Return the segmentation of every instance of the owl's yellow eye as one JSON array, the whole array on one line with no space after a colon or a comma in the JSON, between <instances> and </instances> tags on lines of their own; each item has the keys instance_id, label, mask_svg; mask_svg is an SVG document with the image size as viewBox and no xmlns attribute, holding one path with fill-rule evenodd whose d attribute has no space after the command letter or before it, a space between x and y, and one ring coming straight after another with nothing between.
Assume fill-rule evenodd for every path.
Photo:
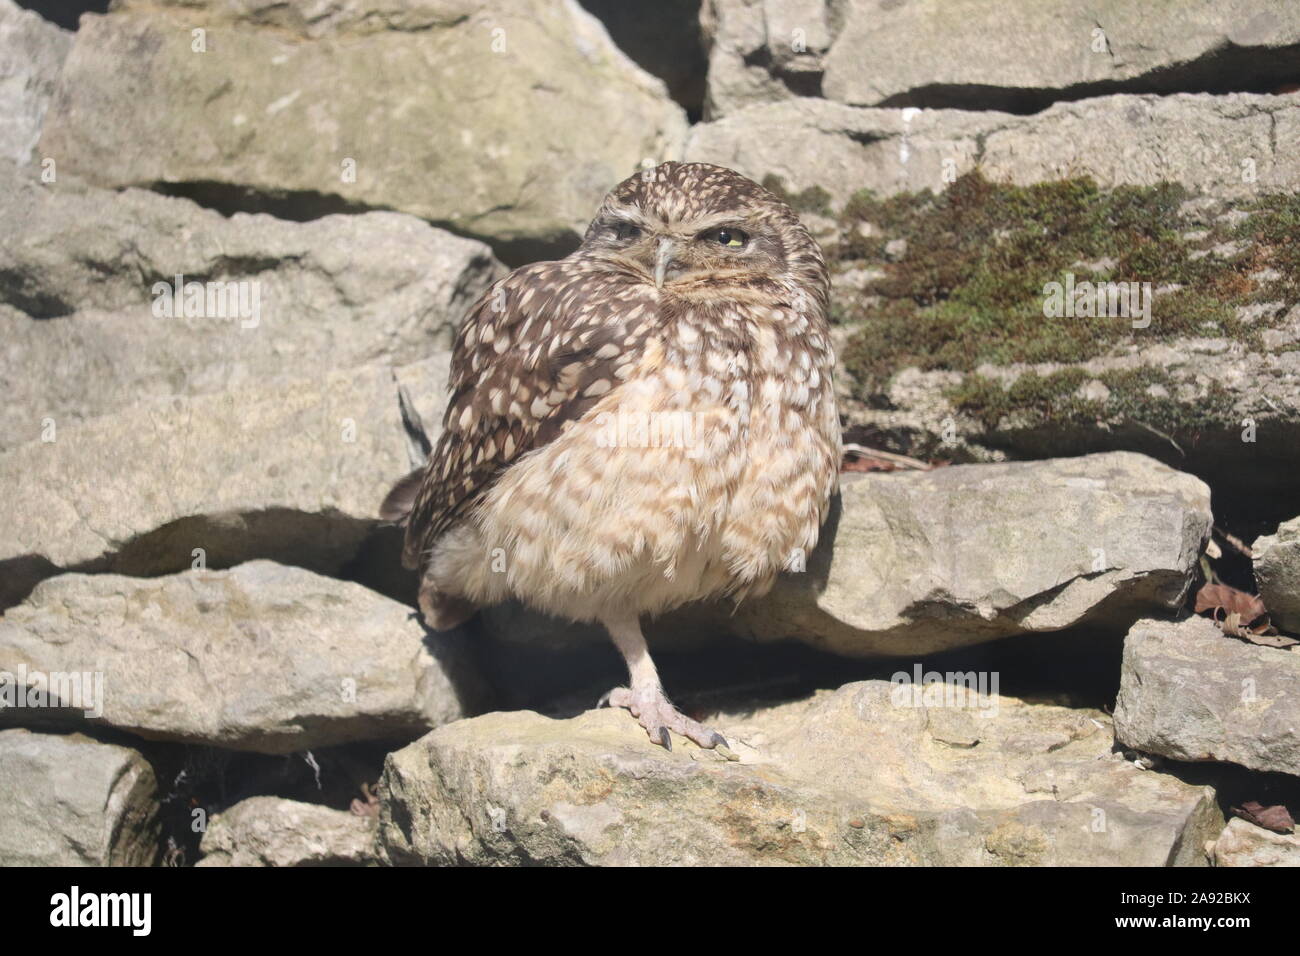
<instances>
[{"instance_id":1,"label":"owl's yellow eye","mask_svg":"<svg viewBox=\"0 0 1300 956\"><path fill-rule=\"evenodd\" d=\"M748 234L738 229L720 229L707 234L708 238L726 247L736 249L743 248L748 242Z\"/></svg>"}]
</instances>

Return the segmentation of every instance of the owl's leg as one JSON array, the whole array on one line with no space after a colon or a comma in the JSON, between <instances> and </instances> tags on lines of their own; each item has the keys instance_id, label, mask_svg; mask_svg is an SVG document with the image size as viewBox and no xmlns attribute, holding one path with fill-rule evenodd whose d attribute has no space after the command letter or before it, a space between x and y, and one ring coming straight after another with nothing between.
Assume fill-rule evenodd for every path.
<instances>
[{"instance_id":1,"label":"owl's leg","mask_svg":"<svg viewBox=\"0 0 1300 956\"><path fill-rule=\"evenodd\" d=\"M634 615L602 618L602 622L624 658L629 672L629 686L615 688L602 698L601 704L628 709L646 731L653 741L672 751L671 731L691 740L704 749L728 746L724 737L683 714L672 705L665 695L642 633L638 617Z\"/></svg>"}]
</instances>

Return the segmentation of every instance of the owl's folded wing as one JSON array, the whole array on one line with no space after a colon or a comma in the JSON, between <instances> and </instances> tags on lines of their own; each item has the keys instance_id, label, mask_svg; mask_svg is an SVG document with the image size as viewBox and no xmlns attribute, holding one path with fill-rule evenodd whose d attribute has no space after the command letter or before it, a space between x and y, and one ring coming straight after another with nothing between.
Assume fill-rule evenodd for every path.
<instances>
[{"instance_id":1,"label":"owl's folded wing","mask_svg":"<svg viewBox=\"0 0 1300 956\"><path fill-rule=\"evenodd\" d=\"M452 353L449 398L442 432L426 464L398 481L381 506L381 518L406 524L403 564L412 568L516 460L557 438L567 424L577 421L603 396L618 387L639 363L645 344L659 326L654 289L637 276L571 259L525 266L494 285L472 308L457 337Z\"/></svg>"}]
</instances>

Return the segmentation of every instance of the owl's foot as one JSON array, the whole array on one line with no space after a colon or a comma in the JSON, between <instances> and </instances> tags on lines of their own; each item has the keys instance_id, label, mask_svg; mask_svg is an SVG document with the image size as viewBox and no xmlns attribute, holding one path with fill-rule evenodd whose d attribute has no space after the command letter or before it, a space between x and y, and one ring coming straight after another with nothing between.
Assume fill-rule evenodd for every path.
<instances>
[{"instance_id":1,"label":"owl's foot","mask_svg":"<svg viewBox=\"0 0 1300 956\"><path fill-rule=\"evenodd\" d=\"M636 690L625 687L617 687L605 694L597 704L628 709L646 731L651 740L672 751L671 733L675 733L692 741L705 750L718 748L730 759L734 759L726 740L723 736L681 713L668 701L661 688L652 687Z\"/></svg>"}]
</instances>

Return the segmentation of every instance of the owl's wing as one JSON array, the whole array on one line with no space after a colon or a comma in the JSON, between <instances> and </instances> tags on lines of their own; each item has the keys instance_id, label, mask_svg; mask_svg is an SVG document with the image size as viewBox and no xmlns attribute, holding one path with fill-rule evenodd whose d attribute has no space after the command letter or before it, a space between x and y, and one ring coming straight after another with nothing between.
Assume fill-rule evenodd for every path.
<instances>
[{"instance_id":1,"label":"owl's wing","mask_svg":"<svg viewBox=\"0 0 1300 956\"><path fill-rule=\"evenodd\" d=\"M657 302L641 277L575 259L524 266L498 282L473 306L454 343L450 375L450 394L442 433L425 466L399 481L381 506L381 518L407 524L402 563L416 569L436 541L482 496L513 461L557 438L566 424L580 419L603 395L618 387L638 364L646 340L657 326Z\"/></svg>"}]
</instances>

